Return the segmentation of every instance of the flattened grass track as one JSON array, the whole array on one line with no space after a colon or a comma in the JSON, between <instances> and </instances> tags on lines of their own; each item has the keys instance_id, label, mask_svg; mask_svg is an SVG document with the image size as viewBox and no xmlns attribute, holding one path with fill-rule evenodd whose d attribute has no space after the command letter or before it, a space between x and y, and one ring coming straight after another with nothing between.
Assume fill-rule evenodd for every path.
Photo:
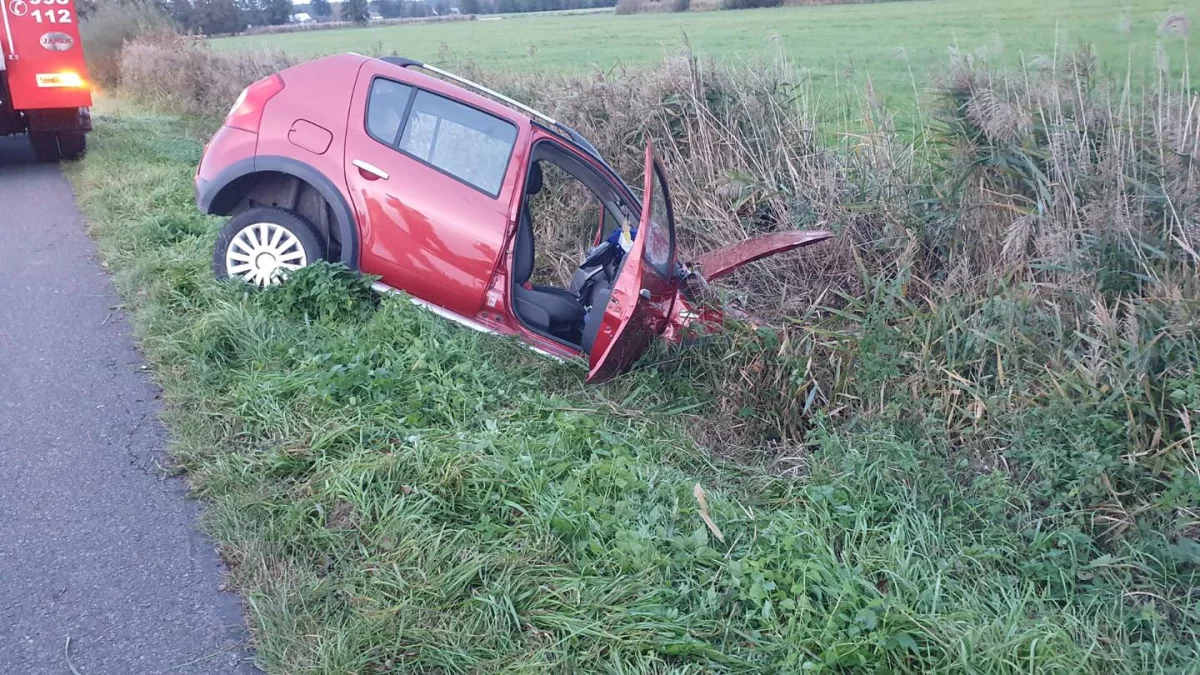
<instances>
[{"instance_id":1,"label":"flattened grass track","mask_svg":"<svg viewBox=\"0 0 1200 675\"><path fill-rule=\"evenodd\" d=\"M0 229L6 240L0 248L0 625L0 672L5 673L206 673L256 673L243 650L244 634L237 596L220 591L221 565L212 543L196 529L198 506L187 500L183 483L164 475L166 433L158 419L157 389L146 377L118 296L97 260L69 186L57 167L35 164L22 139L0 141Z\"/></svg>"}]
</instances>

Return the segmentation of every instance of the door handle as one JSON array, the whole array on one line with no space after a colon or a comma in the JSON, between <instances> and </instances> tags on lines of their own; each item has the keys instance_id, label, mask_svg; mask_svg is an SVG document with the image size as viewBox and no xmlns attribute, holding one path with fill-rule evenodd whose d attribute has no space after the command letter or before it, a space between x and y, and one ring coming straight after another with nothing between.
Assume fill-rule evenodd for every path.
<instances>
[{"instance_id":1,"label":"door handle","mask_svg":"<svg viewBox=\"0 0 1200 675\"><path fill-rule=\"evenodd\" d=\"M367 180L388 179L390 175L382 169L362 160L355 159L351 163L359 169L359 173Z\"/></svg>"}]
</instances>

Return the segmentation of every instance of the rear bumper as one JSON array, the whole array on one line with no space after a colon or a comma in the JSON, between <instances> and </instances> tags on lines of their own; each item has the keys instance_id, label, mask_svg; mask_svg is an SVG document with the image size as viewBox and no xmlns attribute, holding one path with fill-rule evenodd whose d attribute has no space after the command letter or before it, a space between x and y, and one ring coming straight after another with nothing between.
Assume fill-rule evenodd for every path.
<instances>
[{"instance_id":1,"label":"rear bumper","mask_svg":"<svg viewBox=\"0 0 1200 675\"><path fill-rule=\"evenodd\" d=\"M89 108L68 108L65 109L31 110L24 113L27 123L27 129L31 132L56 131L89 131L93 128Z\"/></svg>"},{"instance_id":2,"label":"rear bumper","mask_svg":"<svg viewBox=\"0 0 1200 675\"><path fill-rule=\"evenodd\" d=\"M194 178L196 202L202 212L217 215L222 214L230 205L227 198L217 199L219 195L225 187L238 178L252 172L255 164L256 134L223 125L214 135L206 146Z\"/></svg>"},{"instance_id":3,"label":"rear bumper","mask_svg":"<svg viewBox=\"0 0 1200 675\"><path fill-rule=\"evenodd\" d=\"M16 134L50 132L79 131L87 132L92 130L92 123L88 109L72 109L25 111L17 111L0 104L0 136Z\"/></svg>"}]
</instances>

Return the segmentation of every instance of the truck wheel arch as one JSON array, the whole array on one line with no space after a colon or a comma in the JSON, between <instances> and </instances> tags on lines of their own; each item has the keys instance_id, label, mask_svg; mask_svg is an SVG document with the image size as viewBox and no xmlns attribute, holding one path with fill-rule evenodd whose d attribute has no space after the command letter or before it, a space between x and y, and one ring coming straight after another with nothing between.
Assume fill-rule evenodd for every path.
<instances>
[{"instance_id":1,"label":"truck wheel arch","mask_svg":"<svg viewBox=\"0 0 1200 675\"><path fill-rule=\"evenodd\" d=\"M197 193L197 203L202 211L211 215L234 215L248 207L248 199L255 196L261 205L281 207L300 213L329 235L331 241L327 242L333 260L342 262L351 269L357 270L359 245L356 221L347 199L330 178L307 164L291 158L275 156L259 156L238 161L225 168L211 181L200 186ZM303 205L311 202L314 195L323 201L327 209L317 209L326 213L308 213L315 207Z\"/></svg>"}]
</instances>

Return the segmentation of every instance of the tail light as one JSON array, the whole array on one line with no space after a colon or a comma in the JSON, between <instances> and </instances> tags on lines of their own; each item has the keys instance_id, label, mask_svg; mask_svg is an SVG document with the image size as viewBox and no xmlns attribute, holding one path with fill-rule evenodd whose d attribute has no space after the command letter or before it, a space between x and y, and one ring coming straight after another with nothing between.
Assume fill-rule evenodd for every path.
<instances>
[{"instance_id":1,"label":"tail light","mask_svg":"<svg viewBox=\"0 0 1200 675\"><path fill-rule=\"evenodd\" d=\"M242 91L226 119L225 124L231 127L257 133L261 122L263 111L267 102L285 88L281 77L276 74L255 82Z\"/></svg>"}]
</instances>

